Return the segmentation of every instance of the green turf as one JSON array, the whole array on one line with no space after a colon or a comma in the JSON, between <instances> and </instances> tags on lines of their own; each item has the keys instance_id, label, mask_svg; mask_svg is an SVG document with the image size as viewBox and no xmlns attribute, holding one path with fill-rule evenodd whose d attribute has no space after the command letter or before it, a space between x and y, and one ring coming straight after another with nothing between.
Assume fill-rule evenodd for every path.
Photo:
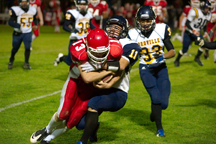
<instances>
[{"instance_id":1,"label":"green turf","mask_svg":"<svg viewBox=\"0 0 216 144\"><path fill-rule=\"evenodd\" d=\"M138 63L135 64L131 73L130 90L128 96L128 100L124 108L119 111L114 113L110 112L104 112L100 117L101 124L98 133L98 144L157 144L161 143L178 144L212 144L216 143L216 93L215 89L216 81L216 65L212 59L213 51L210 51L210 58L206 61L202 56L201 59L205 65L202 67L198 66L193 60L198 48L193 44L189 51L191 57L184 56L181 60L180 67L176 68L173 63L174 59L167 60L168 69L172 86L169 106L167 110L163 111L163 125L166 136L165 138L159 138L155 136L156 128L154 123L150 122L149 118L150 112L150 99L139 77L138 67ZM31 70L25 70L22 68L24 61L24 46L23 43L15 58L14 67L11 71L6 68L9 60L12 43L12 34L13 28L4 25L0 25L0 144L30 144L29 138L33 132L46 126L54 112L57 110L59 104L60 92L67 77L69 67L63 63L56 67L53 66L53 62L59 52L66 54L69 41L69 34L61 30L61 33L54 33L54 27L41 26L41 35L33 43L33 50L30 57ZM52 144L75 144L82 135L82 131L79 131L74 128L60 137L52 141ZM172 43L177 51L181 48L182 44L177 40ZM44 95L44 98L33 100L33 98L37 98ZM57 93L50 96L46 96L55 92ZM11 105L17 103L21 105ZM21 104L18 102L25 102Z\"/></svg>"}]
</instances>

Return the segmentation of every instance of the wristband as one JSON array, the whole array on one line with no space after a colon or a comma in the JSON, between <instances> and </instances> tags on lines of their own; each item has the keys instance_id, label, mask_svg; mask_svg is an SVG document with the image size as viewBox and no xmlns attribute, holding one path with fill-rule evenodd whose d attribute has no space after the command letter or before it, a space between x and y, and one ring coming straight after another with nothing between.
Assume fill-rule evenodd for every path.
<instances>
[{"instance_id":1,"label":"wristband","mask_svg":"<svg viewBox=\"0 0 216 144\"><path fill-rule=\"evenodd\" d=\"M119 71L120 67L119 61L107 61L107 70L115 72Z\"/></svg>"}]
</instances>

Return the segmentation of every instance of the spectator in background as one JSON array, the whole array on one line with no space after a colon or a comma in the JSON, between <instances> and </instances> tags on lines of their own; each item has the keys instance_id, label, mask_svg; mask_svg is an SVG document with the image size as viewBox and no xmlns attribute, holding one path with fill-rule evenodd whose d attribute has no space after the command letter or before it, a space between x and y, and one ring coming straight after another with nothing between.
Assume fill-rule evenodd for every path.
<instances>
[{"instance_id":1,"label":"spectator in background","mask_svg":"<svg viewBox=\"0 0 216 144\"><path fill-rule=\"evenodd\" d=\"M45 19L44 17L45 20L45 24L50 26L52 21L52 12L50 8L49 7L45 13Z\"/></svg>"},{"instance_id":2,"label":"spectator in background","mask_svg":"<svg viewBox=\"0 0 216 144\"><path fill-rule=\"evenodd\" d=\"M170 5L167 7L168 19L167 23L170 27L172 32L176 31L175 30L175 27L176 13L175 9L173 5Z\"/></svg>"},{"instance_id":3,"label":"spectator in background","mask_svg":"<svg viewBox=\"0 0 216 144\"><path fill-rule=\"evenodd\" d=\"M55 29L53 30L57 33L60 33L60 28L61 16L61 12L60 1L58 0L51 0L49 3L50 6L53 10L52 24L54 25Z\"/></svg>"}]
</instances>

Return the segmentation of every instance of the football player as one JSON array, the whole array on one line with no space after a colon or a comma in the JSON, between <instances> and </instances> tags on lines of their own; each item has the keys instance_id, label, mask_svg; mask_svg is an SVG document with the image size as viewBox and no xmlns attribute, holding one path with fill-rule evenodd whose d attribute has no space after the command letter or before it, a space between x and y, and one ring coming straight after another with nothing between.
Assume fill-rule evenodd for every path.
<instances>
[{"instance_id":1,"label":"football player","mask_svg":"<svg viewBox=\"0 0 216 144\"><path fill-rule=\"evenodd\" d=\"M70 39L68 49L68 55L64 55L61 53L60 52L54 62L54 66L57 66L60 62L64 61L66 64L70 66L72 62L70 54L70 48L71 44L80 39L86 36L90 27L90 19L94 18L93 17L91 13L91 12L88 11L88 0L77 0L73 1L75 2L76 9L71 9L67 11L65 17L65 21L63 25L63 29L71 34L69 38ZM72 25L72 29L71 27Z\"/></svg>"},{"instance_id":2,"label":"football player","mask_svg":"<svg viewBox=\"0 0 216 144\"><path fill-rule=\"evenodd\" d=\"M30 0L30 5L36 8L37 10L37 14L38 12L37 17L39 20L40 27L41 25L42 27L44 23L43 16L40 6L41 6L41 0ZM40 33L39 32L39 25L37 25L37 29L33 31L32 37L32 41L33 41L38 37ZM34 26L35 25L33 21L32 26ZM33 50L32 46L30 49Z\"/></svg>"},{"instance_id":3,"label":"football player","mask_svg":"<svg viewBox=\"0 0 216 144\"><path fill-rule=\"evenodd\" d=\"M207 37L207 24L211 19L211 12L210 14L211 7L211 3L208 1L202 1L200 5L200 9L198 8L192 8L189 12L186 23L186 29L184 33L183 40L183 48L178 53L178 55L174 62L175 67L179 67L180 63L180 59L184 53L185 53L188 51L189 47L194 40L199 36L203 37L200 33L201 29L202 29L205 35L203 36L206 37ZM200 55L203 53L203 49L201 48L199 48L194 60L195 61L199 64L197 65L203 66L203 64L200 59Z\"/></svg>"},{"instance_id":4,"label":"football player","mask_svg":"<svg viewBox=\"0 0 216 144\"><path fill-rule=\"evenodd\" d=\"M163 23L156 24L156 15L153 9L153 7L149 6L143 6L137 11L136 16L136 28L129 31L129 37L137 42L141 46L142 50L139 63L139 70L140 76L144 86L149 94L151 99L151 109L150 120L156 124L157 130L156 136L161 137L165 136L164 130L162 126L162 110L165 110L168 106L170 91L171 87L166 64L165 59L171 58L175 56L175 51L173 45L170 40L171 34L171 30L169 26ZM164 47L166 47L167 51L165 54Z\"/></svg>"},{"instance_id":5,"label":"football player","mask_svg":"<svg viewBox=\"0 0 216 144\"><path fill-rule=\"evenodd\" d=\"M197 37L196 41L195 39L195 44L201 46L199 47L204 47L210 49L216 49L216 41L212 42L206 42L203 38L199 37Z\"/></svg>"},{"instance_id":6,"label":"football player","mask_svg":"<svg viewBox=\"0 0 216 144\"><path fill-rule=\"evenodd\" d=\"M89 5L88 10L89 11L93 14L93 20L92 18L91 22L94 26L94 27L98 28L102 28L103 24L103 19L106 19L108 16L108 3L107 5L106 1L102 0L103 1L97 0L90 0L89 3L90 1Z\"/></svg>"},{"instance_id":7,"label":"football player","mask_svg":"<svg viewBox=\"0 0 216 144\"><path fill-rule=\"evenodd\" d=\"M179 34L177 32L176 34L172 39L173 42L176 38L177 39L181 42L183 41L183 36L185 29L185 23L187 19L188 14L190 10L192 7L197 8L199 8L200 4L200 1L198 0L191 0L190 3L190 5L186 5L183 9L183 11L179 19L179 29L181 32L181 36L177 35Z\"/></svg>"},{"instance_id":8,"label":"football player","mask_svg":"<svg viewBox=\"0 0 216 144\"><path fill-rule=\"evenodd\" d=\"M216 21L216 7L215 9L216 4L216 0L210 0L211 4L211 10L212 18L210 22L208 22L207 27L207 32L209 37L207 37L206 41L210 42L214 42L213 41L215 37L215 33L214 28ZM208 59L209 55L208 49L205 49L204 55L203 55L205 59Z\"/></svg>"},{"instance_id":9,"label":"football player","mask_svg":"<svg viewBox=\"0 0 216 144\"><path fill-rule=\"evenodd\" d=\"M118 40L113 39L109 39L109 38L103 29L94 29L89 32L86 38L81 39L72 44L70 48L71 56L74 62L71 65L68 77L64 85L62 90L60 104L58 109L51 119L48 125L44 128L33 133L30 139L30 143L35 143L41 140L40 144L48 144L50 141L66 131L67 130L73 128L80 120L87 110L87 105L88 101L91 97L96 95L101 91L96 88L92 85L92 82L98 81L105 76L114 73L107 67L108 71L106 70L100 71L98 72L94 71L90 72L82 71L81 66L85 67L89 65L95 68L99 68L108 60L114 60L118 61L121 57L122 53L122 47ZM116 75L110 82L105 84L107 89L120 77Z\"/></svg>"},{"instance_id":10,"label":"football player","mask_svg":"<svg viewBox=\"0 0 216 144\"><path fill-rule=\"evenodd\" d=\"M144 5L147 5L152 6L155 12L157 17L156 18L156 23L160 23L164 22L164 21L167 16L167 11L166 6L167 8L167 4L166 0L146 0L144 3Z\"/></svg>"},{"instance_id":11,"label":"football player","mask_svg":"<svg viewBox=\"0 0 216 144\"><path fill-rule=\"evenodd\" d=\"M104 90L102 94L98 95L97 95L89 100L88 105L87 104L88 110L85 118L84 116L78 126L79 129L84 128L84 131L80 141L77 142L77 144L87 144L89 137L91 142L95 142L97 141L97 137L96 133L99 126L98 119L99 115L104 111L109 111L114 112L119 110L125 105L127 98L129 88L130 72L131 67L133 66L138 59L141 49L139 45L135 42L127 38L128 32L128 23L126 19L124 17L120 16L114 16L109 19L108 20L106 24L106 30L110 38L111 37L119 40L122 45L123 49L123 54L118 64L115 62L107 63L108 67L108 69L113 68L119 67L119 75L121 75L121 78L108 90ZM100 82L94 84L97 88L101 89L105 89L105 84ZM85 125L84 123L83 125L84 121L85 119ZM86 71L86 69L84 66L83 69L85 68Z\"/></svg>"},{"instance_id":12,"label":"football player","mask_svg":"<svg viewBox=\"0 0 216 144\"><path fill-rule=\"evenodd\" d=\"M36 18L37 12L36 8L32 7L29 7L29 0L19 0L19 6L13 6L9 9L9 13L10 17L8 24L13 27L14 27L13 38L11 54L8 65L8 69L12 69L13 68L13 64L15 57L15 55L19 49L22 42L24 43L25 47L25 57L24 68L27 69L31 69L29 62L30 52L31 43L32 39L32 30L36 30L37 28L37 23L38 23ZM32 22L36 23L35 24L35 26L32 26Z\"/></svg>"}]
</instances>

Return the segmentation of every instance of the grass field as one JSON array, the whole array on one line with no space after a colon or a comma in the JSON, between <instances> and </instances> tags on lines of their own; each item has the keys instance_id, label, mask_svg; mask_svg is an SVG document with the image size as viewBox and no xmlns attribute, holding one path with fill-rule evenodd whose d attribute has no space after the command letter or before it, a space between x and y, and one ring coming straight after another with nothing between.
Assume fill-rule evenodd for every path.
<instances>
[{"instance_id":1,"label":"grass field","mask_svg":"<svg viewBox=\"0 0 216 144\"><path fill-rule=\"evenodd\" d=\"M169 106L167 110L163 111L163 126L167 137L161 138L155 137L156 128L155 124L149 121L150 109L150 99L139 77L138 66L138 62L133 68L131 75L130 90L128 96L128 100L124 108L119 111L114 113L110 112L104 112L100 117L101 124L98 133L99 139L97 143L102 144L178 144L216 144L216 65L212 59L213 51L210 51L210 58L206 61L202 56L201 59L205 65L201 67L193 60L198 48L199 47L193 45L189 51L191 57L184 56L181 60L180 67L176 68L173 63L174 59L167 60L167 64L171 81L172 87ZM54 112L57 110L59 104L60 92L67 77L69 67L64 62L54 68L53 62L59 52L66 54L69 41L69 34L63 31L60 33L54 33L54 27L41 27L41 36L33 42L33 50L30 57L31 70L25 70L22 68L24 61L24 47L23 43L15 58L14 66L12 70L8 70L7 66L9 59L12 46L12 34L13 28L4 25L0 25L0 144L30 144L29 138L33 132L46 126ZM82 131L79 131L74 128L60 137L52 141L52 144L75 144L82 135ZM181 48L182 44L176 40L173 43L177 52Z\"/></svg>"}]
</instances>

